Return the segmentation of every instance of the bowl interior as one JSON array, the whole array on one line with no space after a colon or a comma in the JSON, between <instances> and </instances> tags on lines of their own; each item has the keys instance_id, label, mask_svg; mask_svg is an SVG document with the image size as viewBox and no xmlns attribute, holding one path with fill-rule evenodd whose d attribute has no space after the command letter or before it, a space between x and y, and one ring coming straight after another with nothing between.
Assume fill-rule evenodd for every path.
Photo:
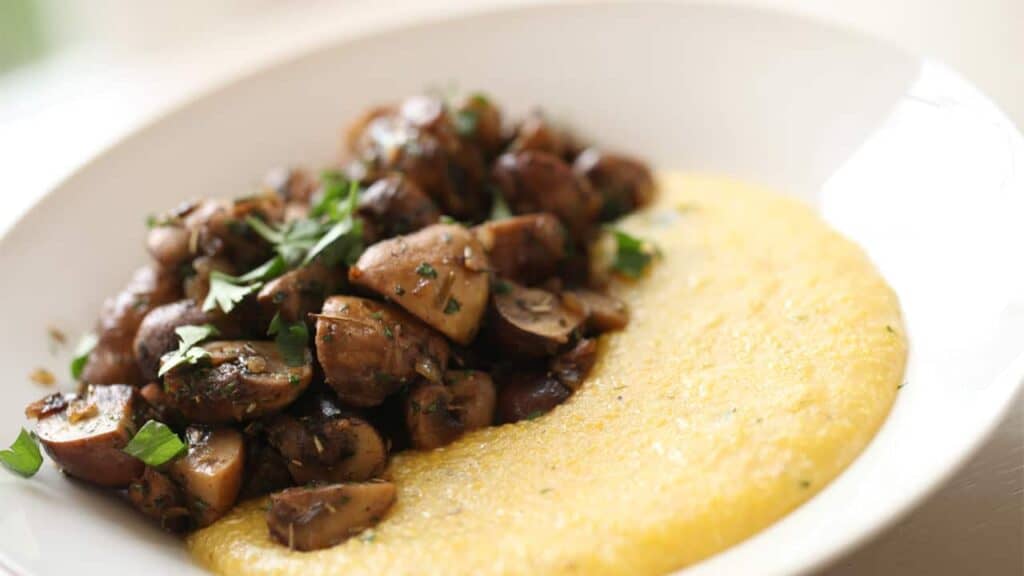
<instances>
[{"instance_id":1,"label":"bowl interior","mask_svg":"<svg viewBox=\"0 0 1024 576\"><path fill-rule=\"evenodd\" d=\"M912 57L874 41L791 17L736 8L657 4L537 6L379 30L340 41L261 71L188 103L113 147L46 197L0 241L0 268L7 271L0 310L8 325L0 356L11 380L1 393L0 411L13 439L25 404L47 392L24 378L37 366L65 376L69 349L55 349L46 332L55 326L73 338L89 330L102 299L116 290L143 259L144 216L198 195L241 195L252 190L268 168L292 163L320 168L333 163L343 125L367 106L426 89L486 90L516 115L537 104L590 141L643 156L662 168L725 173L767 184L817 206L826 218L867 250L901 296L912 344L911 366L893 413L874 442L846 473L807 504L756 537L690 569L693 573L786 573L814 566L868 535L921 497L983 438L1018 385L1024 362L1015 357L1024 346L1024 237L1009 217L1024 213L1024 145L1018 132L987 100L942 66ZM70 482L50 467L30 482L0 473L0 553L8 567L31 574L58 573L72 565L80 572L129 573L159 565L181 575L195 571L178 542L151 527L114 499Z\"/></svg>"}]
</instances>

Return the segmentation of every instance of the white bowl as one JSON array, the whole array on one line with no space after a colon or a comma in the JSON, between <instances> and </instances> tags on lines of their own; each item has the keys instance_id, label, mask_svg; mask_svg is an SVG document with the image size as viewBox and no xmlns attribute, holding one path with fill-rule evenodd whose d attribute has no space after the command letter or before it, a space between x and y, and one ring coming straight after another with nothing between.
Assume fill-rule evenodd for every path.
<instances>
[{"instance_id":1,"label":"white bowl","mask_svg":"<svg viewBox=\"0 0 1024 576\"><path fill-rule=\"evenodd\" d=\"M790 574L819 567L890 523L937 487L979 445L1003 413L1024 375L1024 226L1024 141L1012 125L985 97L943 66L848 33L782 15L738 8L656 4L539 6L400 25L378 19L372 27L293 56L188 102L104 152L40 201L0 242L0 314L8 326L0 358L10 383L0 393L5 436L14 439L25 404L46 392L22 379L39 364L66 374L67 351L53 355L45 332L51 324L75 335L89 330L103 297L115 291L143 259L144 216L196 195L239 195L251 190L267 168L294 162L318 167L332 161L340 127L366 106L454 80L464 89L483 88L518 113L537 103L599 143L632 151L663 168L725 173L767 184L814 204L831 223L866 249L901 297L913 348L906 382L884 427L853 465L812 500L756 536L687 570L686 574ZM48 466L31 481L0 472L0 557L9 569L26 574L202 573L188 559L179 541L156 530L111 496L81 486Z\"/></svg>"}]
</instances>

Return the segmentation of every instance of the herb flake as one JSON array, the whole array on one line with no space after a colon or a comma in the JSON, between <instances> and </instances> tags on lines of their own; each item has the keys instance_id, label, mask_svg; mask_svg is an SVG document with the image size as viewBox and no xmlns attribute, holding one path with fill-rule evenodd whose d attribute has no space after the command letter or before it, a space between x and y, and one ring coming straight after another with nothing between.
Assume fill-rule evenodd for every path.
<instances>
[{"instance_id":1,"label":"herb flake","mask_svg":"<svg viewBox=\"0 0 1024 576\"><path fill-rule=\"evenodd\" d=\"M80 379L83 370L88 360L90 355L98 342L98 336L94 333L88 333L81 338L73 354L72 360L70 364L70 370L72 377L76 380Z\"/></svg>"},{"instance_id":2,"label":"herb flake","mask_svg":"<svg viewBox=\"0 0 1024 576\"><path fill-rule=\"evenodd\" d=\"M618 229L612 229L611 232L615 241L616 247L614 258L612 264L612 269L630 278L640 278L659 251L648 242L640 239Z\"/></svg>"},{"instance_id":3,"label":"herb flake","mask_svg":"<svg viewBox=\"0 0 1024 576\"><path fill-rule=\"evenodd\" d=\"M275 342L286 364L292 367L305 365L309 336L308 326L303 321L289 323L282 320L278 312L273 318L269 326L267 334L275 337Z\"/></svg>"},{"instance_id":4,"label":"herb flake","mask_svg":"<svg viewBox=\"0 0 1024 576\"><path fill-rule=\"evenodd\" d=\"M34 435L22 428L18 436L10 448L0 451L0 462L11 471L25 478L31 477L37 473L42 463L42 457Z\"/></svg>"},{"instance_id":5,"label":"herb flake","mask_svg":"<svg viewBox=\"0 0 1024 576\"><path fill-rule=\"evenodd\" d=\"M420 276L426 278L437 278L437 271L432 265L427 262L421 262L414 271Z\"/></svg>"},{"instance_id":6,"label":"herb flake","mask_svg":"<svg viewBox=\"0 0 1024 576\"><path fill-rule=\"evenodd\" d=\"M149 419L139 430L124 448L124 452L142 461L149 466L158 467L176 458L186 452L188 447L170 428L159 422Z\"/></svg>"},{"instance_id":7,"label":"herb flake","mask_svg":"<svg viewBox=\"0 0 1024 576\"><path fill-rule=\"evenodd\" d=\"M161 363L158 376L162 377L171 370L182 365L195 365L210 356L206 350L195 346L208 338L219 335L219 331L213 326L209 324L199 326L193 325L187 325L176 328L175 332L179 338L179 345L178 349L170 352L161 357Z\"/></svg>"}]
</instances>

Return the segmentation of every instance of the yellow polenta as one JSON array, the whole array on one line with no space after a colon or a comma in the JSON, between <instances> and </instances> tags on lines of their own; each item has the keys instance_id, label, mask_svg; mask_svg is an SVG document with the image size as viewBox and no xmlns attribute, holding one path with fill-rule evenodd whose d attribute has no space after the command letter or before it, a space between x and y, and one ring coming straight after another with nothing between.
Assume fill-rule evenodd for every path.
<instances>
[{"instance_id":1,"label":"yellow polenta","mask_svg":"<svg viewBox=\"0 0 1024 576\"><path fill-rule=\"evenodd\" d=\"M261 502L247 503L189 540L191 551L205 565L223 574L312 575L467 574L658 574L695 562L756 533L812 496L855 458L885 418L903 374L906 346L896 297L859 249L826 226L808 207L733 180L669 174L661 177L658 204L628 220L623 227L654 241L664 253L647 278L612 289L631 306L632 318L627 330L604 337L599 361L581 392L540 419L476 432L442 450L397 455L389 469L399 488L397 504L370 537L356 538L336 547L311 553L292 552L269 540Z\"/></svg>"}]
</instances>

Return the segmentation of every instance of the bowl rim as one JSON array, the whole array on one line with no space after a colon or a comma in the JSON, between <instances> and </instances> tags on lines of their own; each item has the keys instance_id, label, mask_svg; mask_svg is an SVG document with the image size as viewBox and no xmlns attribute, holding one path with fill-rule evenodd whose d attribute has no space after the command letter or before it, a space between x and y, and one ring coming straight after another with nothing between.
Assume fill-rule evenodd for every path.
<instances>
[{"instance_id":1,"label":"bowl rim","mask_svg":"<svg viewBox=\"0 0 1024 576\"><path fill-rule=\"evenodd\" d=\"M0 246L7 244L13 234L25 221L37 216L59 191L71 185L84 172L124 147L132 147L136 139L183 114L196 104L245 81L284 67L291 66L311 56L359 40L385 34L490 16L517 14L554 8L590 9L605 7L650 7L699 8L760 14L793 20L835 34L842 34L871 42L893 52L920 59L920 55L879 36L799 11L776 6L748 6L733 0L718 2L706 0L531 0L452 0L439 6L433 2L411 3L387 12L374 11L371 6L352 6L346 12L347 22L304 37L293 36L283 43L219 71L210 78L200 80L183 92L153 106L151 110L67 167L59 179L32 199L23 210L0 230ZM886 512L856 523L840 538L831 539L813 550L796 552L764 574L806 574L826 568L896 524L948 483L991 437L1017 401L1024 401L1024 352L1021 352L994 377L980 387L1000 390L976 419L974 435L943 455L939 473L918 481L895 501ZM772 523L744 539L696 563L671 573L681 575L712 560L734 552L818 497L816 495ZM929 59L931 64L940 66L976 92L998 117L1007 121L1019 139L1024 138L1018 126L985 93L948 66ZM0 567L16 574L23 573L20 566L0 550ZM852 462L857 461L877 440L880 429ZM847 472L848 466L830 484Z\"/></svg>"}]
</instances>

